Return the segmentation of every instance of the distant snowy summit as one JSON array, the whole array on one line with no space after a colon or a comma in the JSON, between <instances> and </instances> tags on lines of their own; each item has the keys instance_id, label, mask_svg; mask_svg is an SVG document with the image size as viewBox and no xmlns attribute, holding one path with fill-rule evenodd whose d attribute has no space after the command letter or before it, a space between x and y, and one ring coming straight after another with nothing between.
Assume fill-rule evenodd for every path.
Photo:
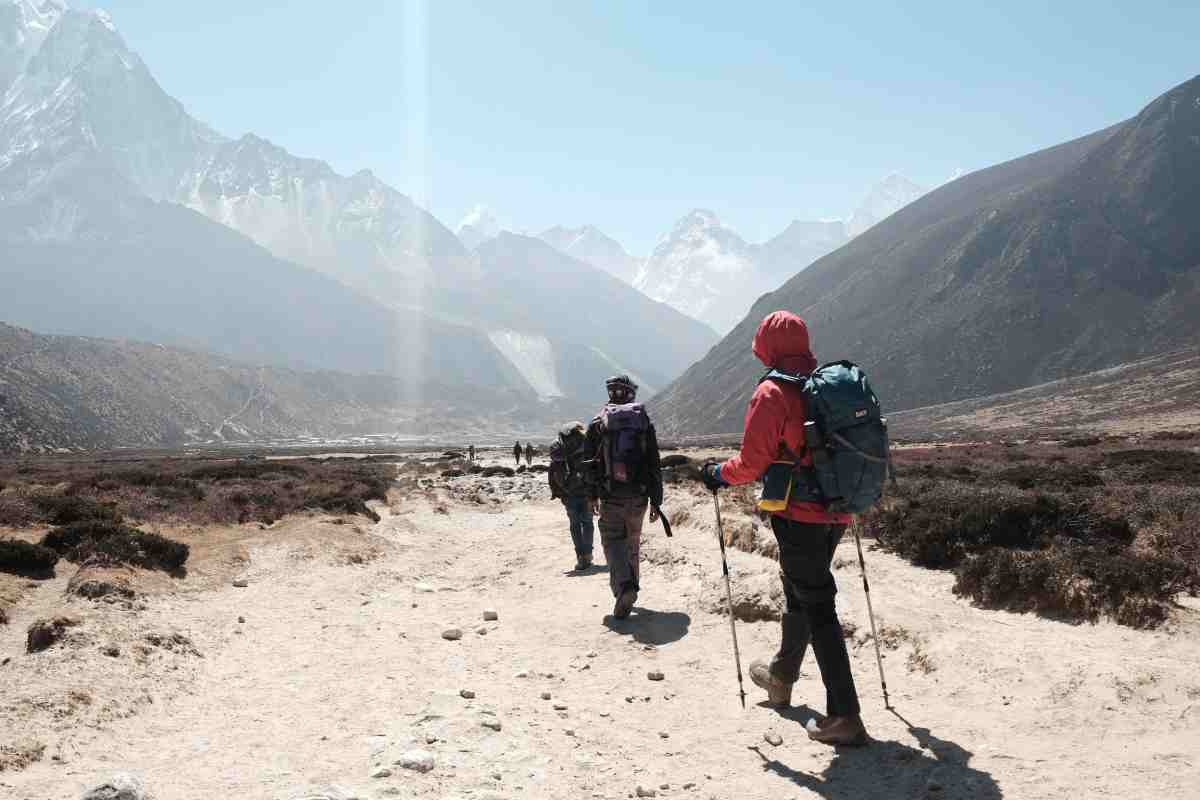
<instances>
[{"instance_id":1,"label":"distant snowy summit","mask_svg":"<svg viewBox=\"0 0 1200 800\"><path fill-rule=\"evenodd\" d=\"M851 239L859 235L925 194L928 190L898 173L892 173L872 188L863 201L846 222L846 232Z\"/></svg>"},{"instance_id":2,"label":"distant snowy summit","mask_svg":"<svg viewBox=\"0 0 1200 800\"><path fill-rule=\"evenodd\" d=\"M494 238L499 235L502 229L494 212L484 205L478 205L460 221L455 231L461 243L469 250L473 250L481 244Z\"/></svg>"},{"instance_id":3,"label":"distant snowy summit","mask_svg":"<svg viewBox=\"0 0 1200 800\"><path fill-rule=\"evenodd\" d=\"M642 263L642 259L631 256L619 242L608 236L591 224L575 228L556 226L541 233L539 238L558 250L577 259L603 270L628 283L632 283Z\"/></svg>"}]
</instances>

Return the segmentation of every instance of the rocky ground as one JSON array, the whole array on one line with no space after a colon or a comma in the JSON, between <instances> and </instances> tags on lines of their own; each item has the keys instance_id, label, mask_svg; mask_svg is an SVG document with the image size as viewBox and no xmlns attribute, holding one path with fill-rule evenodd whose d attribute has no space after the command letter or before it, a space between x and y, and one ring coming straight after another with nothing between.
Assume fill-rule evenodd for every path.
<instances>
[{"instance_id":1,"label":"rocky ground","mask_svg":"<svg viewBox=\"0 0 1200 800\"><path fill-rule=\"evenodd\" d=\"M782 712L767 708L752 685L746 710L739 705L710 499L688 482L669 485L667 507L677 534L668 541L657 526L646 526L642 597L629 621L613 621L605 571L576 572L563 512L544 487L545 474L440 476L441 468L408 465L378 522L305 513L276 522L168 532L193 546L187 578L136 572L123 575L135 596L97 603L66 592L71 574L21 585L0 626L0 795L21 800L80 797L108 781L142 786L154 798L500 798L504 797L929 798L1185 797L1200 783L1200 676L1200 607L1183 605L1158 632L1142 632L1107 624L1071 626L1034 616L977 609L949 592L952 574L922 570L870 547L867 553L893 710L884 709L853 545L846 543L835 562L853 664L873 745L836 751L808 742L801 725L822 709L820 679L808 662L795 698L807 704ZM731 553L743 662L769 652L777 636L775 566L760 553ZM742 547L770 553L770 535L727 498L728 521ZM63 617L62 638L40 653L25 652L30 624Z\"/></svg>"}]
</instances>

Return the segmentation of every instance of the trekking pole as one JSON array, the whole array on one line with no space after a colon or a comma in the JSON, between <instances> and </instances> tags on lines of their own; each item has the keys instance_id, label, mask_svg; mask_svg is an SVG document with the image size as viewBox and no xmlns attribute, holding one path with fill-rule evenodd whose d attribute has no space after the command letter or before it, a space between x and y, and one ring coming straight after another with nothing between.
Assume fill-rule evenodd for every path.
<instances>
[{"instance_id":1,"label":"trekking pole","mask_svg":"<svg viewBox=\"0 0 1200 800\"><path fill-rule=\"evenodd\" d=\"M740 655L736 633L736 628L733 609L730 576L727 562L718 492L714 488L713 493L718 539L721 553L722 565L727 597L727 606L729 615L737 675L741 705L745 709L746 699L740 662Z\"/></svg>"},{"instance_id":2,"label":"trekking pole","mask_svg":"<svg viewBox=\"0 0 1200 800\"><path fill-rule=\"evenodd\" d=\"M890 710L891 706L883 670L881 651L872 605L860 535L860 523L857 514L852 524L852 528L856 544L868 610L868 612L875 649L882 690L886 709Z\"/></svg>"}]
</instances>

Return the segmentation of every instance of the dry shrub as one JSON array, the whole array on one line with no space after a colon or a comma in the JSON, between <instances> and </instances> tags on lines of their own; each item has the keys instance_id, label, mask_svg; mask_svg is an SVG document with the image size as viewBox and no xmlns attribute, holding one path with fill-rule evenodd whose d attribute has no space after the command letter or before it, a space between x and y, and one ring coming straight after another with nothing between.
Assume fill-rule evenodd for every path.
<instances>
[{"instance_id":1,"label":"dry shrub","mask_svg":"<svg viewBox=\"0 0 1200 800\"><path fill-rule=\"evenodd\" d=\"M1132 449L1115 451L1104 454L1103 459L1104 464L1124 474L1127 481L1133 483L1158 483L1179 484L1195 486L1200 484L1200 453L1177 449Z\"/></svg>"},{"instance_id":2,"label":"dry shrub","mask_svg":"<svg viewBox=\"0 0 1200 800\"><path fill-rule=\"evenodd\" d=\"M68 560L77 563L122 564L171 572L179 569L185 564L190 552L190 546L153 533L144 532L122 524L91 520L52 530L43 538L42 545L60 554Z\"/></svg>"},{"instance_id":3,"label":"dry shrub","mask_svg":"<svg viewBox=\"0 0 1200 800\"><path fill-rule=\"evenodd\" d=\"M1010 484L1022 489L1038 489L1044 491L1061 491L1066 492L1082 488L1092 488L1104 485L1102 477L1094 470L1082 465L1070 463L1035 464L1026 463L1001 469L995 476L999 481Z\"/></svg>"},{"instance_id":4,"label":"dry shrub","mask_svg":"<svg viewBox=\"0 0 1200 800\"><path fill-rule=\"evenodd\" d=\"M1062 447L1073 448L1082 448L1093 447L1102 443L1104 438L1097 436L1088 435L1069 438L1062 443Z\"/></svg>"},{"instance_id":5,"label":"dry shrub","mask_svg":"<svg viewBox=\"0 0 1200 800\"><path fill-rule=\"evenodd\" d=\"M52 549L25 541L4 539L0 541L0 572L29 576L41 576L52 572L60 556Z\"/></svg>"},{"instance_id":6,"label":"dry shrub","mask_svg":"<svg viewBox=\"0 0 1200 800\"><path fill-rule=\"evenodd\" d=\"M1154 627L1167 619L1171 599L1180 591L1189 571L1178 561L1157 556L1114 552L1108 548L1066 542L1030 552L994 548L967 560L956 572L955 592L988 607L1035 612L1071 620L1095 621L1106 615L1119 623L1138 628Z\"/></svg>"},{"instance_id":7,"label":"dry shrub","mask_svg":"<svg viewBox=\"0 0 1200 800\"><path fill-rule=\"evenodd\" d=\"M31 501L40 513L40 519L53 525L69 525L93 520L114 523L120 522L122 516L111 503L104 503L92 498L75 494L62 495L35 495Z\"/></svg>"}]
</instances>

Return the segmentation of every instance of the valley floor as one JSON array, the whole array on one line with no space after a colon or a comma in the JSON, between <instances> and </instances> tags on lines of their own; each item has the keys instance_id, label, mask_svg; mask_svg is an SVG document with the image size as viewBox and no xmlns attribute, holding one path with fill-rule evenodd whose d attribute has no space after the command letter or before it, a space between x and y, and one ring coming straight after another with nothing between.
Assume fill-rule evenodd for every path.
<instances>
[{"instance_id":1,"label":"valley floor","mask_svg":"<svg viewBox=\"0 0 1200 800\"><path fill-rule=\"evenodd\" d=\"M1181 608L1169 629L1144 633L1107 624L1077 626L973 607L950 593L952 575L922 570L878 550L867 554L878 618L896 632L885 661L895 713L883 709L872 646L857 637L850 652L873 745L839 752L807 741L802 726L812 709L771 710L748 680L749 706L738 705L727 618L710 613L720 562L703 496L689 488L668 487L668 511L681 519L673 540L647 524L642 597L628 622L613 621L606 573L575 574L562 508L545 495L542 475L517 476L500 503L478 503L444 491L396 496L378 524L301 515L262 530L250 525L224 529L209 552L195 546L189 578L154 582L140 604L125 608L64 597L65 578L30 587L0 632L0 748L46 744L40 761L0 772L0 795L17 799L75 798L118 771L137 774L157 800L181 798L629 797L640 787L666 798L1165 798L1191 796L1200 782L1200 609ZM853 545L846 541L836 561L843 619L869 629ZM24 632L33 619L64 612L80 619L65 641L38 655L24 654ZM772 651L778 623L738 624L744 662ZM775 568L767 559L739 552L733 562L734 582L771 579ZM821 712L823 690L810 660L795 695ZM394 763L416 748L432 754L433 769L420 773ZM458 642L441 637L452 625L463 630ZM498 610L499 621L483 622L484 608Z\"/></svg>"}]
</instances>

